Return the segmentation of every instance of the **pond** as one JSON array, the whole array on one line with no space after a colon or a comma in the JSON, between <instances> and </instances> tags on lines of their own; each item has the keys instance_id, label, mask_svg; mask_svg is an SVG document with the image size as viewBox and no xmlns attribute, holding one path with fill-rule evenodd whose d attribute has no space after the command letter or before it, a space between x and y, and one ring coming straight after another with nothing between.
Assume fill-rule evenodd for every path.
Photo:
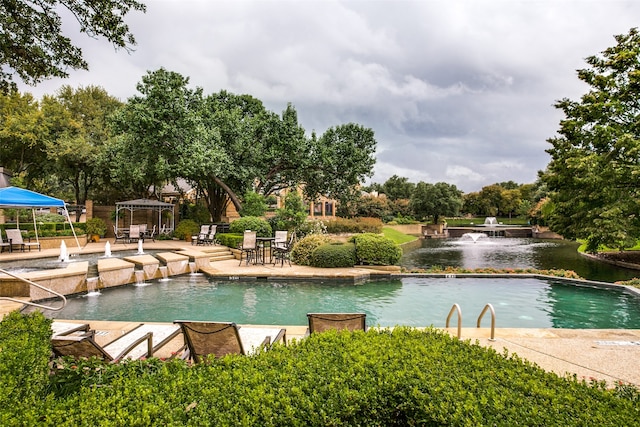
<instances>
[{"instance_id":1,"label":"pond","mask_svg":"<svg viewBox=\"0 0 640 427\"><path fill-rule=\"evenodd\" d=\"M590 280L612 282L640 277L640 271L622 268L586 258L577 253L578 243L561 240L544 240L525 238L484 237L474 241L470 239L422 239L420 248L405 253L401 260L401 265L409 269L418 268L429 268L433 266L448 267L459 267L472 269L492 267L501 269L516 268L557 269L573 270L580 276Z\"/></svg>"}]
</instances>

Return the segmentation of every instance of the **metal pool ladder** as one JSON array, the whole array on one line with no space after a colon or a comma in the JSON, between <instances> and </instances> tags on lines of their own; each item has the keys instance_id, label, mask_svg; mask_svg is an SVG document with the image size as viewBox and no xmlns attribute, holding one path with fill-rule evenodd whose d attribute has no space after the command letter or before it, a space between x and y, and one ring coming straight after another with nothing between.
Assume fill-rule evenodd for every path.
<instances>
[{"instance_id":1,"label":"metal pool ladder","mask_svg":"<svg viewBox=\"0 0 640 427\"><path fill-rule=\"evenodd\" d=\"M11 273L3 269L0 269L0 272L24 282L30 285L50 293L62 299L62 305L59 307L55 307L38 304L30 301L26 301L10 297L0 297L0 300L6 300L19 303L24 304L43 309L47 310L56 311L62 310L66 306L67 300L65 296L51 289L45 287L13 273Z\"/></svg>"},{"instance_id":2,"label":"metal pool ladder","mask_svg":"<svg viewBox=\"0 0 640 427\"><path fill-rule=\"evenodd\" d=\"M495 341L495 311L491 303L487 303L483 309L477 320L477 328L480 328L481 321L485 313L489 310L491 311L491 334L489 340L491 341ZM461 337L461 332L462 316L461 309L458 303L454 303L447 317L446 322L445 328L449 328L450 320L454 312L457 312L457 336L459 340Z\"/></svg>"}]
</instances>

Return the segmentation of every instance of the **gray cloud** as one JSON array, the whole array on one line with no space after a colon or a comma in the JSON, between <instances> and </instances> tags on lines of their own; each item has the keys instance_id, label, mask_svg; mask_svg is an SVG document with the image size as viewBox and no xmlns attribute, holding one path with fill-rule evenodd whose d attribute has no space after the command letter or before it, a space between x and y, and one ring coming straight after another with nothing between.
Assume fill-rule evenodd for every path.
<instances>
[{"instance_id":1,"label":"gray cloud","mask_svg":"<svg viewBox=\"0 0 640 427\"><path fill-rule=\"evenodd\" d=\"M329 127L353 121L374 129L379 144L373 181L382 183L393 174L409 178L413 182L449 182L468 192L499 181L533 182L548 162L546 139L555 135L561 115L552 105L563 97L576 99L588 89L577 79L576 70L586 66L584 59L615 44L614 35L628 32L640 14L640 3L633 1L460 1L241 1L148 0L148 13L127 19L139 43L133 53L117 52L104 41L83 38L68 26L72 38L82 46L91 68L89 72L72 72L69 80L50 80L34 88L22 88L38 96L56 91L63 83L74 86L99 85L123 100L136 93L135 86L147 71L163 67L190 77L190 83L210 93L224 89L237 93L248 93L262 100L269 109L280 113L289 101L296 107L303 128L321 133Z\"/></svg>"}]
</instances>

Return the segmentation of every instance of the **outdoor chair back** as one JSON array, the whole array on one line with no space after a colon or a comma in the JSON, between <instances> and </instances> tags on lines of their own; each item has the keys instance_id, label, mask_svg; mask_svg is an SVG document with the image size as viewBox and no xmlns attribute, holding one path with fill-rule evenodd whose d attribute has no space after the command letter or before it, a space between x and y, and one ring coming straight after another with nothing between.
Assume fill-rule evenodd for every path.
<instances>
[{"instance_id":1,"label":"outdoor chair back","mask_svg":"<svg viewBox=\"0 0 640 427\"><path fill-rule=\"evenodd\" d=\"M366 313L309 313L307 314L309 325L309 333L319 332L323 332L330 329L355 331L358 330L366 330Z\"/></svg>"}]
</instances>

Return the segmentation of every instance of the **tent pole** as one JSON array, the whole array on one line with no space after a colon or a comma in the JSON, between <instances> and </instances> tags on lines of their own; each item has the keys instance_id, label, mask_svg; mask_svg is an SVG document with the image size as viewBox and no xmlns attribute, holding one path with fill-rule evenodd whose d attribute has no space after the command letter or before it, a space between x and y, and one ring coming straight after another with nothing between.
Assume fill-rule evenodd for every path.
<instances>
[{"instance_id":1,"label":"tent pole","mask_svg":"<svg viewBox=\"0 0 640 427\"><path fill-rule=\"evenodd\" d=\"M37 229L35 213L35 209L32 208L32 214L34 227L34 231L36 236L36 242L40 243L39 242L38 233Z\"/></svg>"},{"instance_id":2,"label":"tent pole","mask_svg":"<svg viewBox=\"0 0 640 427\"><path fill-rule=\"evenodd\" d=\"M68 221L78 248L80 251L81 249L81 247L78 240L75 230L71 221L70 218L66 205L66 203L63 207Z\"/></svg>"}]
</instances>

